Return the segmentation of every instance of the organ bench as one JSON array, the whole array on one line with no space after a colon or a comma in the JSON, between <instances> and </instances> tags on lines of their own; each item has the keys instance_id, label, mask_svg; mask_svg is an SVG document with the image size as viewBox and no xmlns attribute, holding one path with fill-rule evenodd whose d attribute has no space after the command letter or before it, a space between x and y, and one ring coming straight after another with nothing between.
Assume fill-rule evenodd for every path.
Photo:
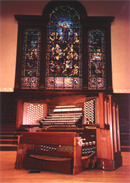
<instances>
[{"instance_id":1,"label":"organ bench","mask_svg":"<svg viewBox=\"0 0 130 183\"><path fill-rule=\"evenodd\" d=\"M93 128L90 133L94 134L88 138L90 131L87 134L87 128L83 134L82 132L82 136L84 136L84 139L82 139L79 133L73 132L30 132L26 133L26 132L22 133L19 140L19 144L17 152L17 157L15 167L17 169L21 168L30 169L50 170L61 171L67 173L71 173L76 174L80 173L83 169L83 167L86 168L90 166L94 166L96 162L96 140L95 131ZM83 150L82 147L82 143L84 143L85 144ZM89 160L88 158L91 153L91 157ZM93 143L93 146L88 143ZM88 142L87 143L87 138L90 141Z\"/></svg>"}]
</instances>

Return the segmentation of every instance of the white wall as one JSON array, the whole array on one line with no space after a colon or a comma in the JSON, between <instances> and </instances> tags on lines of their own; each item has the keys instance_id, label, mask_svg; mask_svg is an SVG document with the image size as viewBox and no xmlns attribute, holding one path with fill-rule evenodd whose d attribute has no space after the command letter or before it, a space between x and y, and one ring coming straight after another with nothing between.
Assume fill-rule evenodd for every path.
<instances>
[{"instance_id":1,"label":"white wall","mask_svg":"<svg viewBox=\"0 0 130 183\"><path fill-rule=\"evenodd\" d=\"M113 0L105 1L107 0L101 1L91 1L83 0L85 1L80 1L85 8L88 16L115 16L115 19L111 26L111 39L112 67L112 71L113 89L115 93L130 93L130 1L111 1ZM26 1L5 1L1 1L1 13L0 36L0 65L0 91L8 91L12 92L14 90L15 74L16 63L17 43L18 24L14 17L15 14L28 15L42 15L43 10L46 5L49 1L38 1L34 0Z\"/></svg>"}]
</instances>

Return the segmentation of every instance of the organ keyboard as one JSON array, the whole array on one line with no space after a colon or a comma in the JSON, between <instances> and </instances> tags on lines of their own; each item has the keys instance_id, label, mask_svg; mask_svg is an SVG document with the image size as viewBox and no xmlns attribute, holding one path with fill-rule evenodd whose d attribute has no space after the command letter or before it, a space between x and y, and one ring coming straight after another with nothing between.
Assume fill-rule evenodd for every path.
<instances>
[{"instance_id":1,"label":"organ keyboard","mask_svg":"<svg viewBox=\"0 0 130 183\"><path fill-rule=\"evenodd\" d=\"M51 126L69 126L67 125L71 126L75 126L75 123L80 121L81 119L82 121L82 115L84 114L80 113L55 113L51 114L44 118L46 119L43 120L39 122L44 126L48 126L46 125Z\"/></svg>"},{"instance_id":2,"label":"organ keyboard","mask_svg":"<svg viewBox=\"0 0 130 183\"><path fill-rule=\"evenodd\" d=\"M43 120L40 120L40 126L36 126L28 131L20 134L15 167L17 169L23 168L28 169L52 170L61 171L66 173L79 174L83 169L96 167L101 168L107 170L113 170L117 168L122 165L122 159L120 145L119 120L119 112L118 103L116 99L110 95L106 95L102 93L99 93L99 97L86 98L86 100L82 106L82 111L74 110L74 109L70 112L63 112L58 110L45 116ZM18 101L18 107L22 109L23 102ZM18 114L18 120L21 115L21 110L18 109L17 108Z\"/></svg>"}]
</instances>

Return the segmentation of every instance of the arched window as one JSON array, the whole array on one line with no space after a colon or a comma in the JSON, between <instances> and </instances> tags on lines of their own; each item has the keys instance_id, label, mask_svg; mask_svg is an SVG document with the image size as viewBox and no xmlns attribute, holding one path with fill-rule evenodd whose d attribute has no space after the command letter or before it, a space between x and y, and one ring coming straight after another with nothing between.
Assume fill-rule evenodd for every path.
<instances>
[{"instance_id":1,"label":"arched window","mask_svg":"<svg viewBox=\"0 0 130 183\"><path fill-rule=\"evenodd\" d=\"M56 93L57 91L62 94L66 92L76 94L78 93L94 95L103 90L105 93L112 93L112 81L111 58L111 23L114 19L114 17L93 17L87 16L86 10L81 3L77 1L50 1L44 9L42 15L15 15L16 20L19 22L18 33L18 44L15 85L15 91L20 90L23 92L31 91L38 94L38 91L41 95L51 95L51 92Z\"/></svg>"},{"instance_id":2,"label":"arched window","mask_svg":"<svg viewBox=\"0 0 130 183\"><path fill-rule=\"evenodd\" d=\"M88 51L87 49L88 55L88 88L89 90L96 89L106 89L106 57L105 40L105 33L104 29L98 29L93 28L89 29L88 30Z\"/></svg>"},{"instance_id":3,"label":"arched window","mask_svg":"<svg viewBox=\"0 0 130 183\"><path fill-rule=\"evenodd\" d=\"M57 7L50 13L49 22L47 28L47 41L46 62L46 88L49 89L61 89L66 88L64 89L72 88L70 89L81 88L82 86L82 28L80 22L80 17L78 13L72 8L68 6L59 6L61 7Z\"/></svg>"},{"instance_id":4,"label":"arched window","mask_svg":"<svg viewBox=\"0 0 130 183\"><path fill-rule=\"evenodd\" d=\"M21 88L24 89L37 89L39 88L40 72L40 64L41 46L41 29L37 28L31 28L29 27L24 29L24 38L22 52L22 56L21 61L22 59L21 78Z\"/></svg>"}]
</instances>

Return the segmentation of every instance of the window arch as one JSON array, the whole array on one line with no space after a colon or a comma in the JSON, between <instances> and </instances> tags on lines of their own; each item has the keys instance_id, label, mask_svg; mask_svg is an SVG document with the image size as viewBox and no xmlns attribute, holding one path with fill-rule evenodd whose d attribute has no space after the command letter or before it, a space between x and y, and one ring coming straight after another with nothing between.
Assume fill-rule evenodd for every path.
<instances>
[{"instance_id":1,"label":"window arch","mask_svg":"<svg viewBox=\"0 0 130 183\"><path fill-rule=\"evenodd\" d=\"M76 10L75 9L68 6L59 6L61 7L57 7L50 13L49 22L47 26L47 41L46 62L46 88L49 89L63 89L63 88L67 89L71 88L72 89L81 88L82 86L82 27L80 21L80 16Z\"/></svg>"}]
</instances>

